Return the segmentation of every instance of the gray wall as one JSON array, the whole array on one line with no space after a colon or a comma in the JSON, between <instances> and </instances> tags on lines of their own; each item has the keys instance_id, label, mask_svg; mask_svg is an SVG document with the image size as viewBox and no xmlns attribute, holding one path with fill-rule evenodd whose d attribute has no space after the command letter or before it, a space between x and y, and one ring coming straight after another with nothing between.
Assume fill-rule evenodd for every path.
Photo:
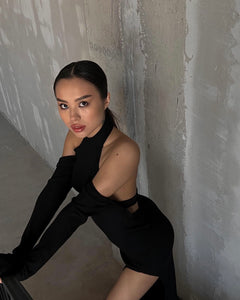
<instances>
[{"instance_id":1,"label":"gray wall","mask_svg":"<svg viewBox=\"0 0 240 300\"><path fill-rule=\"evenodd\" d=\"M183 221L185 233L185 246L187 273L187 280L191 295L195 295L196 299L239 299L240 291L240 262L239 258L240 246L240 127L240 34L240 25L239 21L240 1L227 1L223 0L213 1L205 0L196 2L190 1L187 7L188 34L186 41L186 64L185 85L186 149L184 161L184 171L183 202L184 208Z\"/></svg>"},{"instance_id":2,"label":"gray wall","mask_svg":"<svg viewBox=\"0 0 240 300\"><path fill-rule=\"evenodd\" d=\"M61 153L64 139L67 130L59 117L52 91L52 85L54 78L62 66L74 60L91 59L99 63L107 73L112 101L110 107L119 116L121 128L139 143L141 150L141 163L139 168L138 187L141 193L149 195L169 218L175 228L175 241L174 252L179 294L185 299L239 299L240 264L237 253L240 249L239 176L240 114L239 89L240 69L239 0L204 0L200 1L178 0L145 1L127 0L85 1L81 0L55 1L13 1L2 0L0 7L0 41L1 45L0 88L0 109L30 143L37 152L53 166Z\"/></svg>"}]
</instances>

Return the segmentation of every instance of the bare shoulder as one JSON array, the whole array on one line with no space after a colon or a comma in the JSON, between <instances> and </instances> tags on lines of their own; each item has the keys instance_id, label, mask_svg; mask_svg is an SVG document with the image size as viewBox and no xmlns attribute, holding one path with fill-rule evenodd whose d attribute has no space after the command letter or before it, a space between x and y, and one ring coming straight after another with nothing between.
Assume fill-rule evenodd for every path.
<instances>
[{"instance_id":1,"label":"bare shoulder","mask_svg":"<svg viewBox=\"0 0 240 300\"><path fill-rule=\"evenodd\" d=\"M122 133L121 137L119 137L119 139L116 144L116 149L120 151L129 152L130 155L135 155L139 156L140 154L140 150L138 144L132 139L126 135Z\"/></svg>"},{"instance_id":2,"label":"bare shoulder","mask_svg":"<svg viewBox=\"0 0 240 300\"><path fill-rule=\"evenodd\" d=\"M107 139L103 148L99 166L99 170L93 179L93 183L95 187L99 192L101 194L107 197L112 196L117 199L125 199L129 194L133 194L136 190L136 179L140 155L139 147L137 143L129 137L117 129L114 129L113 131Z\"/></svg>"},{"instance_id":3,"label":"bare shoulder","mask_svg":"<svg viewBox=\"0 0 240 300\"><path fill-rule=\"evenodd\" d=\"M110 147L108 155L109 159L111 157L118 156L118 158L128 160L132 160L133 163L138 163L140 158L140 149L137 143L132 139L117 129L115 129L115 136L113 139L112 143L109 145Z\"/></svg>"},{"instance_id":4,"label":"bare shoulder","mask_svg":"<svg viewBox=\"0 0 240 300\"><path fill-rule=\"evenodd\" d=\"M62 156L75 155L75 153L74 149L81 143L82 139L76 138L73 133L72 133L69 129L65 139L63 150Z\"/></svg>"}]
</instances>

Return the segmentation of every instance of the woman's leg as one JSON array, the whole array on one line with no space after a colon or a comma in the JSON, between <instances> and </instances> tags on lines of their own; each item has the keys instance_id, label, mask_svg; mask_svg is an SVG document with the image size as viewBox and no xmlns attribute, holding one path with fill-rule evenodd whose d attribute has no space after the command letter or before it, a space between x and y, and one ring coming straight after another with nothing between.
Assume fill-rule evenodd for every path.
<instances>
[{"instance_id":1,"label":"woman's leg","mask_svg":"<svg viewBox=\"0 0 240 300\"><path fill-rule=\"evenodd\" d=\"M154 276L135 271L129 268L125 267L118 279L110 291L106 299L107 300L139 300L154 284L158 279L158 276Z\"/></svg>"},{"instance_id":2,"label":"woman's leg","mask_svg":"<svg viewBox=\"0 0 240 300\"><path fill-rule=\"evenodd\" d=\"M158 279L154 284L146 293L141 299L142 300L156 300L154 299L161 300L161 299L168 300L180 300L180 299L177 295L176 284L175 271L173 259L172 254L171 254L169 258L169 260Z\"/></svg>"},{"instance_id":3,"label":"woman's leg","mask_svg":"<svg viewBox=\"0 0 240 300\"><path fill-rule=\"evenodd\" d=\"M153 300L158 299L156 300L161 300L165 299L165 295L163 283L162 283L160 278L158 278L158 279L149 290L145 293L143 297L140 298L140 300Z\"/></svg>"}]
</instances>

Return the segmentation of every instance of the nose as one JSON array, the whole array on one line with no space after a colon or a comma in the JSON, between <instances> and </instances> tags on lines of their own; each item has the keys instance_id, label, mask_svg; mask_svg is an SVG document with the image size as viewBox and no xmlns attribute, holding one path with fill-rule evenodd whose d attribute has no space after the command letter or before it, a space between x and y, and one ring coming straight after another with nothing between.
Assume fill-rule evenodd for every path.
<instances>
[{"instance_id":1,"label":"nose","mask_svg":"<svg viewBox=\"0 0 240 300\"><path fill-rule=\"evenodd\" d=\"M74 108L72 108L69 110L70 114L70 120L73 124L73 122L78 120L82 118L81 117L78 110Z\"/></svg>"}]
</instances>

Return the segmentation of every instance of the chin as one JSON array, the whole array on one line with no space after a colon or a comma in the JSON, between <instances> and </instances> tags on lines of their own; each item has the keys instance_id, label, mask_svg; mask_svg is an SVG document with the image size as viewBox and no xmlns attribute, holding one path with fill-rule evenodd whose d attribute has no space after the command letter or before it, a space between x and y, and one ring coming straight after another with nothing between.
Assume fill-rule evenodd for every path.
<instances>
[{"instance_id":1,"label":"chin","mask_svg":"<svg viewBox=\"0 0 240 300\"><path fill-rule=\"evenodd\" d=\"M82 132L76 132L71 128L68 129L77 137L82 138L83 138L87 135L86 134Z\"/></svg>"}]
</instances>

